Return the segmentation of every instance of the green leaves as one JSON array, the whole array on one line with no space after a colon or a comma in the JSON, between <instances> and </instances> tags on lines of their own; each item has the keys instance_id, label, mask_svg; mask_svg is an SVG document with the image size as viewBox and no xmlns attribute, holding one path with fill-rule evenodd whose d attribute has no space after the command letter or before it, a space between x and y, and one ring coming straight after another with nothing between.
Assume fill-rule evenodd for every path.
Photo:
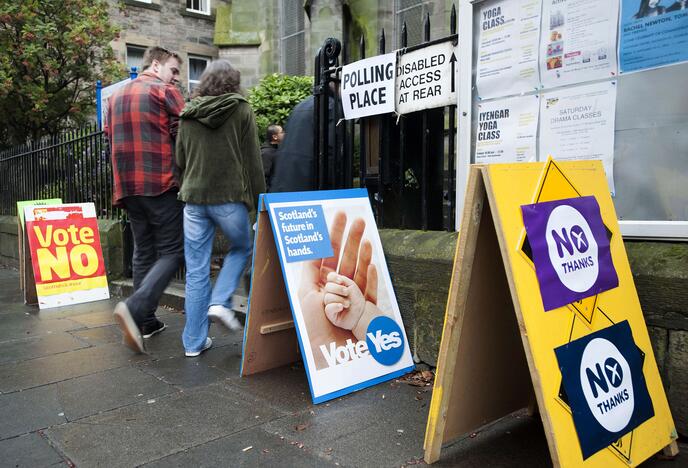
<instances>
[{"instance_id":1,"label":"green leaves","mask_svg":"<svg viewBox=\"0 0 688 468\"><path fill-rule=\"evenodd\" d=\"M116 37L117 29L109 23L107 0L23 0L19 2L0 2L0 147L19 143L80 125L92 114L95 107L95 81L99 79L105 84L127 77L123 67L117 63L109 43Z\"/></svg>"},{"instance_id":2,"label":"green leaves","mask_svg":"<svg viewBox=\"0 0 688 468\"><path fill-rule=\"evenodd\" d=\"M308 76L295 76L276 74L272 74L264 77L257 86L251 89L248 98L255 114L259 135L264 136L268 125L273 123L284 125L293 107L311 94L313 79Z\"/></svg>"}]
</instances>

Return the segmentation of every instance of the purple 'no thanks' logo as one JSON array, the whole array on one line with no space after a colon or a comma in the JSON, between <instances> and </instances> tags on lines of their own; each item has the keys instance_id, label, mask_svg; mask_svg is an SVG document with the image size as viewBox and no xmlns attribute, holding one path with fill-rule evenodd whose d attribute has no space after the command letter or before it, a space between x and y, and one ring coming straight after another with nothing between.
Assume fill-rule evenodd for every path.
<instances>
[{"instance_id":1,"label":"purple 'no thanks' logo","mask_svg":"<svg viewBox=\"0 0 688 468\"><path fill-rule=\"evenodd\" d=\"M545 311L554 309L618 286L618 278L611 258L610 247L600 213L599 205L593 196L587 196L521 206L523 219L531 248Z\"/></svg>"}]
</instances>

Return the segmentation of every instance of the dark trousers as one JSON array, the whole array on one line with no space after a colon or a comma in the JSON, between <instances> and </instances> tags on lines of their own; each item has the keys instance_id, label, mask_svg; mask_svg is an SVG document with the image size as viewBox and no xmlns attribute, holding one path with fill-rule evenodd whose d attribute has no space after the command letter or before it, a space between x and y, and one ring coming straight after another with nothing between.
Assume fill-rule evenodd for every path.
<instances>
[{"instance_id":1,"label":"dark trousers","mask_svg":"<svg viewBox=\"0 0 688 468\"><path fill-rule=\"evenodd\" d=\"M140 328L156 324L155 311L161 296L184 259L183 244L183 203L177 199L177 191L169 191L157 196L131 196L123 200L131 225L134 242L133 265L133 278L134 294L127 299L126 303L134 320Z\"/></svg>"}]
</instances>

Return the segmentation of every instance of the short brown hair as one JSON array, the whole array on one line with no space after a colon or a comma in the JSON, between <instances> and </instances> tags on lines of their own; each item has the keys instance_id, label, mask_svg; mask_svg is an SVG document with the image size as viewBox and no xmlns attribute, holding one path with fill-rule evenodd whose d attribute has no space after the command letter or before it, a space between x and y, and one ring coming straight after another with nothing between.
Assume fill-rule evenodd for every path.
<instances>
[{"instance_id":1,"label":"short brown hair","mask_svg":"<svg viewBox=\"0 0 688 468\"><path fill-rule=\"evenodd\" d=\"M152 47L149 47L144 54L142 66L142 71L144 71L151 66L152 62L155 60L162 64L164 64L168 61L170 57L174 57L181 64L182 62L181 57L175 52L170 51L162 47L156 46Z\"/></svg>"},{"instance_id":2,"label":"short brown hair","mask_svg":"<svg viewBox=\"0 0 688 468\"><path fill-rule=\"evenodd\" d=\"M224 59L219 59L211 62L202 74L199 85L194 91L192 97L205 96L217 96L229 93L241 93L240 82L240 72L234 68L228 60Z\"/></svg>"}]
</instances>

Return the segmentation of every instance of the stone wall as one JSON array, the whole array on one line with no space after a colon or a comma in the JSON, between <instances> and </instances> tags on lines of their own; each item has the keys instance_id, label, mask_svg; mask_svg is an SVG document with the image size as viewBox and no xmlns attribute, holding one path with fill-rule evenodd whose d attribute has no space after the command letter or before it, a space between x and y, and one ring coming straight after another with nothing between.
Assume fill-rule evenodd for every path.
<instances>
[{"instance_id":1,"label":"stone wall","mask_svg":"<svg viewBox=\"0 0 688 468\"><path fill-rule=\"evenodd\" d=\"M211 5L211 15L198 14L186 11L186 0L152 0L150 4L132 0L110 0L109 14L112 22L120 28L120 36L110 44L120 61L126 63L126 44L144 47L158 45L178 52L182 58L181 82L188 91L188 55L196 55L213 58L218 58L218 49L214 43L214 29L217 9L227 4L227 0L212 0Z\"/></svg>"}]
</instances>

